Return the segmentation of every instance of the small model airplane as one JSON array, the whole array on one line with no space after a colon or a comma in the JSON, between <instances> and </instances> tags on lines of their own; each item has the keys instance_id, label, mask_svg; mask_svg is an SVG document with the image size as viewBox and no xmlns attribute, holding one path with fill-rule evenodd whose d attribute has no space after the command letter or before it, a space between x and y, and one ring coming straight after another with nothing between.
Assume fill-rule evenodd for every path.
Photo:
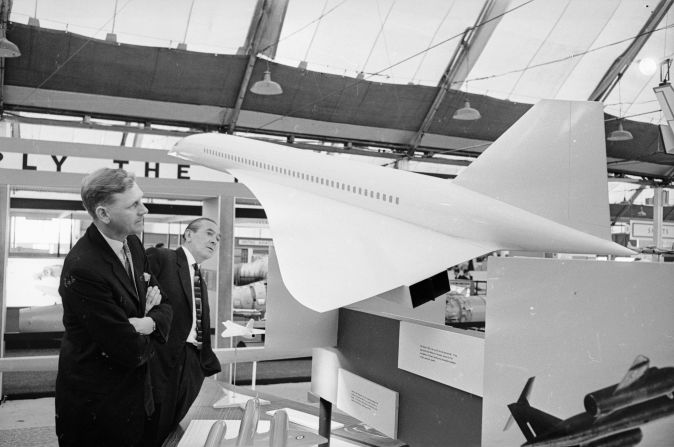
<instances>
[{"instance_id":1,"label":"small model airplane","mask_svg":"<svg viewBox=\"0 0 674 447\"><path fill-rule=\"evenodd\" d=\"M264 334L266 330L260 329L256 329L253 327L254 321L252 317L245 326L235 323L230 320L228 320L222 323L226 329L221 333L221 337L225 338L238 336L247 338L251 338L255 335L260 334Z\"/></svg>"},{"instance_id":2,"label":"small model airplane","mask_svg":"<svg viewBox=\"0 0 674 447\"><path fill-rule=\"evenodd\" d=\"M635 252L610 241L603 106L600 102L542 100L534 106L452 181L232 135L213 133L191 135L178 141L168 155L229 173L251 189L266 211L283 284L298 302L318 312L332 310L391 291L416 307L449 291L447 269L462 262L499 250L631 256Z\"/></svg>"},{"instance_id":3,"label":"small model airplane","mask_svg":"<svg viewBox=\"0 0 674 447\"><path fill-rule=\"evenodd\" d=\"M221 420L214 423L208 435L205 447L226 447L230 446L245 447L296 447L313 446L326 443L327 439L317 434L308 431L290 428L287 413L281 409L274 413L269 432L258 433L257 429L260 413L260 402L258 398L252 398L247 401L237 437L225 440L226 426Z\"/></svg>"},{"instance_id":4,"label":"small model airplane","mask_svg":"<svg viewBox=\"0 0 674 447\"><path fill-rule=\"evenodd\" d=\"M670 255L674 254L674 249L659 248L654 246L649 246L641 248L635 249L638 253L642 254L659 255Z\"/></svg>"},{"instance_id":5,"label":"small model airplane","mask_svg":"<svg viewBox=\"0 0 674 447\"><path fill-rule=\"evenodd\" d=\"M634 446L641 442L643 435L639 426L657 419L674 416L674 367L658 368L649 366L649 359L639 354L620 383L587 394L584 399L585 412L563 420L530 406L528 400L535 377L529 378L517 402L507 405L511 413L504 430L508 430L514 418L527 441L521 446L525 447L619 446Z\"/></svg>"}]
</instances>

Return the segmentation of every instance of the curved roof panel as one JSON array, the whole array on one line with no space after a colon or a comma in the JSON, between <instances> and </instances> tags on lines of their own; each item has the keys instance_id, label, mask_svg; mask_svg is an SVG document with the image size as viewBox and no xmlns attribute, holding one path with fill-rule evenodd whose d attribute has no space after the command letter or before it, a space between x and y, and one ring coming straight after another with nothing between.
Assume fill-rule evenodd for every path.
<instances>
[{"instance_id":1,"label":"curved roof panel","mask_svg":"<svg viewBox=\"0 0 674 447\"><path fill-rule=\"evenodd\" d=\"M6 60L5 86L22 88L6 97L5 108L21 110L36 108L30 98L46 91L151 101L173 108L178 103L195 107L167 114L163 122L201 128L221 129L242 93L241 114L248 114L244 130L351 140L365 144L381 144L403 149L423 127L423 121L438 94L438 86L454 53L461 49L465 30L475 25L484 4L470 0L395 1L295 0L288 3L274 61L257 58L250 79L259 80L268 68L285 93L275 98L241 92L249 56L236 54L245 41L256 1L235 0L225 3L212 0L149 0L141 2L120 2L117 11L113 3L69 0L37 2L14 0L8 37L22 49L22 57ZM486 141L493 141L534 103L543 98L587 99L612 64L632 42L654 10L672 1L494 0L505 6L483 51L459 61L471 68L466 79L450 80L448 93L437 105L419 150L433 152L453 151L477 156ZM634 64L629 65L605 101L606 133L616 129L615 117L627 118L623 125L635 135L632 141L606 143L610 171L671 178L674 155L665 151L656 125L663 121L652 91L660 73L642 75ZM672 55L673 31L670 11L652 33L636 60L650 56L659 61ZM52 102L40 102L43 112L84 113L120 119L154 120L110 105L104 108ZM483 114L479 121L456 121L450 117L467 100ZM22 24L31 16L39 17L42 28ZM110 31L116 33L118 43L103 40ZM178 42L185 42L189 51L174 49ZM207 109L208 120L194 110ZM306 60L309 70L295 68Z\"/></svg>"}]
</instances>

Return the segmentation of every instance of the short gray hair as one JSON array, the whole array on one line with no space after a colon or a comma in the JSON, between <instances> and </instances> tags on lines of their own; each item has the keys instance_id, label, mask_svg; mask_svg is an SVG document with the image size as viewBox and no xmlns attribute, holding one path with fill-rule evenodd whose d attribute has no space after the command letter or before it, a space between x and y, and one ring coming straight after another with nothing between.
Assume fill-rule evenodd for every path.
<instances>
[{"instance_id":1,"label":"short gray hair","mask_svg":"<svg viewBox=\"0 0 674 447\"><path fill-rule=\"evenodd\" d=\"M217 224L213 219L206 217L200 217L196 219L195 219L188 224L182 236L183 240L185 240L186 239L185 234L188 230L195 232L199 230L203 225L203 222L207 221L217 225Z\"/></svg>"},{"instance_id":2,"label":"short gray hair","mask_svg":"<svg viewBox=\"0 0 674 447\"><path fill-rule=\"evenodd\" d=\"M135 182L135 174L130 173L123 169L101 168L83 178L81 189L81 196L84 207L87 211L94 219L96 218L95 211L98 206L108 204L114 194L123 193L132 188Z\"/></svg>"}]
</instances>

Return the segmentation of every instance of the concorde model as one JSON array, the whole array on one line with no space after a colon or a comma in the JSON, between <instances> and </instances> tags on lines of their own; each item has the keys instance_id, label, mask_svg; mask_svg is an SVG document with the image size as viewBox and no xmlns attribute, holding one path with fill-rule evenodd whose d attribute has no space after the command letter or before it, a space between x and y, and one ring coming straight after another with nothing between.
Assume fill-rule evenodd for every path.
<instances>
[{"instance_id":1,"label":"concorde model","mask_svg":"<svg viewBox=\"0 0 674 447\"><path fill-rule=\"evenodd\" d=\"M527 441L521 446L526 447L568 447L577 446L608 447L633 446L641 442L643 435L639 426L655 420L674 416L674 367L657 368L649 366L649 359L639 354L620 383L587 394L584 399L585 412L562 420L529 405L528 399L535 377L529 378L517 402L508 405L511 415L504 429L508 429L514 418Z\"/></svg>"},{"instance_id":2,"label":"concorde model","mask_svg":"<svg viewBox=\"0 0 674 447\"><path fill-rule=\"evenodd\" d=\"M265 208L283 282L290 293L303 305L321 312L344 306L390 291L417 306L448 291L446 268L497 250L516 250L557 253L582 253L630 256L633 252L610 241L608 198L602 103L544 100L534 106L453 181L226 134L211 133L191 135L177 142L168 154L231 174L249 188Z\"/></svg>"}]
</instances>

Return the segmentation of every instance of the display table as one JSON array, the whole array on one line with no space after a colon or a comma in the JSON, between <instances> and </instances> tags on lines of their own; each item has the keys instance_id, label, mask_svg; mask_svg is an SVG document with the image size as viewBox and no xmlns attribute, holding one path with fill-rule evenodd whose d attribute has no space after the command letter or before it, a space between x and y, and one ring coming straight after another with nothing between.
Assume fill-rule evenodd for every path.
<instances>
[{"instance_id":1,"label":"display table","mask_svg":"<svg viewBox=\"0 0 674 447\"><path fill-rule=\"evenodd\" d=\"M240 420L243 416L243 410L239 407L213 408L214 404L224 396L223 388L232 390L232 386L207 378L204 383L196 400L177 428L172 432L164 443L163 447L176 447L192 420L214 420L221 419ZM236 387L236 392L267 400L271 403L261 407L260 420L271 420L271 416L265 413L272 410L287 408L318 416L319 412L318 407L263 393L240 387ZM332 419L345 425L357 424L359 420L344 414L334 412Z\"/></svg>"}]
</instances>

